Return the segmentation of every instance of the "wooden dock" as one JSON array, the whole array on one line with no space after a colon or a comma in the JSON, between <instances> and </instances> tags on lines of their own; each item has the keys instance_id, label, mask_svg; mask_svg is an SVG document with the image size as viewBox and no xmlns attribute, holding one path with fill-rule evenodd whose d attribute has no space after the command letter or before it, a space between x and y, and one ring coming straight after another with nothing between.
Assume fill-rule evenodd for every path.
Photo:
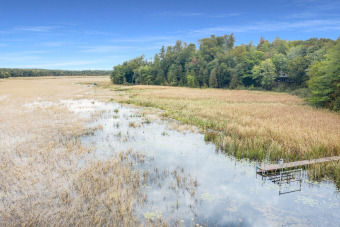
<instances>
[{"instance_id":1,"label":"wooden dock","mask_svg":"<svg viewBox=\"0 0 340 227\"><path fill-rule=\"evenodd\" d=\"M292 162L280 164L277 164L267 165L260 167L260 166L256 168L261 172L270 172L284 169L297 167L301 167L307 165L319 163L323 163L327 162L336 161L340 160L340 156L332 156L334 157L329 157L317 159L307 160Z\"/></svg>"}]
</instances>

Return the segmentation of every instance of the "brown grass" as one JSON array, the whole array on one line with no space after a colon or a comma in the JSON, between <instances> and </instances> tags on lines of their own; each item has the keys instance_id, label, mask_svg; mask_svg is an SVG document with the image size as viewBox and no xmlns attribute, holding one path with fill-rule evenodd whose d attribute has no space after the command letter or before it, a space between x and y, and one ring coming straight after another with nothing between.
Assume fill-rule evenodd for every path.
<instances>
[{"instance_id":1,"label":"brown grass","mask_svg":"<svg viewBox=\"0 0 340 227\"><path fill-rule=\"evenodd\" d=\"M1 128L0 135L0 226L14 226L25 225L44 226L51 225L55 226L72 225L91 226L98 225L121 226L132 226L141 224L136 216L136 207L142 205L146 198L140 189L140 176L134 170L135 163L143 162L143 157L139 154L131 151L118 153L113 159L103 161L87 160L88 154L92 148L83 146L80 141L79 137L95 130L100 130L101 126L90 129L84 126L88 120L78 117L59 104L60 99L76 98L78 94L88 97L107 100L105 94L98 95L96 89L74 84L78 82L95 82L107 80L106 78L70 78L65 77L57 79L47 78L31 78L27 79L13 78L0 83L0 124ZM53 104L49 106L31 106L27 104L38 100Z\"/></svg>"},{"instance_id":2,"label":"brown grass","mask_svg":"<svg viewBox=\"0 0 340 227\"><path fill-rule=\"evenodd\" d=\"M260 160L264 159L277 160L281 158L292 159L308 159L312 157L318 157L336 155L340 155L340 115L336 113L325 110L316 109L304 104L303 100L295 96L282 93L237 90L197 89L174 87L140 86L133 86L129 87L119 87L124 95L120 97L120 101L126 103L132 103L137 105L155 107L164 110L163 116L171 117L184 123L198 126L202 129L212 129L223 133L224 137L216 143L225 150L241 158L246 157Z\"/></svg>"}]
</instances>

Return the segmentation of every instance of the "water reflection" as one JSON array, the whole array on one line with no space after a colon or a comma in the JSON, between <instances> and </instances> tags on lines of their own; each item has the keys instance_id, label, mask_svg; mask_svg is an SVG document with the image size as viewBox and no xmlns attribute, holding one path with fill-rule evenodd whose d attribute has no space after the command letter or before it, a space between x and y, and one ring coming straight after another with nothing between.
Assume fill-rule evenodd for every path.
<instances>
[{"instance_id":1,"label":"water reflection","mask_svg":"<svg viewBox=\"0 0 340 227\"><path fill-rule=\"evenodd\" d=\"M94 152L90 154L92 159L105 159L112 156L115 152L131 149L139 151L146 155L147 160L137 168L147 171L154 176L150 182L144 182L143 189L148 192L148 200L144 207L138 211L141 219L145 218L149 219L161 215L172 225L177 223L188 226L197 224L219 226L234 226L307 225L340 225L340 198L334 184L326 182L320 183L310 182L303 177L299 183L300 188L298 193L289 193L284 196L278 196L284 187L256 175L256 163L243 160L239 161L215 151L215 145L204 142L204 135L197 132L185 131L180 132L169 126L171 122L163 120L149 114L143 114L143 109L123 106L115 103L104 103L91 100L66 100L61 103L76 113L89 119L89 128L101 124L102 130L95 131L93 135L83 136L82 141L93 148Z\"/></svg>"},{"instance_id":2,"label":"water reflection","mask_svg":"<svg viewBox=\"0 0 340 227\"><path fill-rule=\"evenodd\" d=\"M282 170L269 172L265 171L257 171L257 175L259 175L262 177L262 181L270 181L275 184L279 185L279 195L282 195L290 193L297 192L301 191L302 187L301 188L303 176L304 177L306 177L306 173L300 168L301 169L286 170Z\"/></svg>"}]
</instances>

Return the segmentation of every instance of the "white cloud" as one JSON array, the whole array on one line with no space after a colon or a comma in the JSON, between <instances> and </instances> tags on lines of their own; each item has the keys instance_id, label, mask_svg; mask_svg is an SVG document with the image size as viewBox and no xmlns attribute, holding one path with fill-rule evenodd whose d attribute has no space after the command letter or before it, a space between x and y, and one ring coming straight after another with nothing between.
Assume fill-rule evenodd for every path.
<instances>
[{"instance_id":1,"label":"white cloud","mask_svg":"<svg viewBox=\"0 0 340 227\"><path fill-rule=\"evenodd\" d=\"M42 59L41 57L37 56L18 56L4 55L0 55L0 60L3 61L9 61L14 62L23 61L38 60Z\"/></svg>"},{"instance_id":2,"label":"white cloud","mask_svg":"<svg viewBox=\"0 0 340 227\"><path fill-rule=\"evenodd\" d=\"M145 36L143 37L134 38L122 39L116 39L110 40L111 42L118 43L144 43L148 42L163 41L175 40L179 38L178 36Z\"/></svg>"},{"instance_id":3,"label":"white cloud","mask_svg":"<svg viewBox=\"0 0 340 227\"><path fill-rule=\"evenodd\" d=\"M134 48L135 47L125 46L114 46L107 45L103 46L96 46L80 47L84 50L81 50L81 52L96 53L100 53L117 52L123 52L130 49L130 50Z\"/></svg>"},{"instance_id":4,"label":"white cloud","mask_svg":"<svg viewBox=\"0 0 340 227\"><path fill-rule=\"evenodd\" d=\"M7 31L0 31L0 34L9 34L11 32Z\"/></svg>"},{"instance_id":5,"label":"white cloud","mask_svg":"<svg viewBox=\"0 0 340 227\"><path fill-rule=\"evenodd\" d=\"M157 16L178 17L199 17L214 18L218 18L233 17L241 15L240 13L235 13L217 14L211 14L196 12L163 12L155 14Z\"/></svg>"},{"instance_id":6,"label":"white cloud","mask_svg":"<svg viewBox=\"0 0 340 227\"><path fill-rule=\"evenodd\" d=\"M102 62L102 60L94 60L90 61L69 61L65 62L49 63L39 64L23 65L19 67L26 68L48 68L59 67L76 66L82 66L97 63Z\"/></svg>"},{"instance_id":7,"label":"white cloud","mask_svg":"<svg viewBox=\"0 0 340 227\"><path fill-rule=\"evenodd\" d=\"M282 31L302 30L307 31L316 31L339 30L340 20L328 19L330 20L308 20L285 22L280 21L274 22L264 21L250 24L242 25L238 25L222 26L207 28L203 29L191 30L192 33L197 34L205 35L227 33L235 33L258 32Z\"/></svg>"},{"instance_id":8,"label":"white cloud","mask_svg":"<svg viewBox=\"0 0 340 227\"><path fill-rule=\"evenodd\" d=\"M209 17L217 18L221 18L234 17L242 15L239 13L230 13L228 14L222 14L210 15Z\"/></svg>"},{"instance_id":9,"label":"white cloud","mask_svg":"<svg viewBox=\"0 0 340 227\"><path fill-rule=\"evenodd\" d=\"M286 17L284 18L291 19L304 19L308 18L317 17L318 15L317 13L311 12L300 12L302 13L297 13L284 16Z\"/></svg>"},{"instance_id":10,"label":"white cloud","mask_svg":"<svg viewBox=\"0 0 340 227\"><path fill-rule=\"evenodd\" d=\"M0 60L5 61L11 61L16 62L21 61L38 60L43 59L43 57L38 55L41 54L47 53L50 51L44 50L37 50L33 51L24 51L18 52L2 53L0 56Z\"/></svg>"},{"instance_id":11,"label":"white cloud","mask_svg":"<svg viewBox=\"0 0 340 227\"><path fill-rule=\"evenodd\" d=\"M193 17L202 16L206 15L204 13L194 12L161 12L154 15L158 16L162 16L179 17Z\"/></svg>"},{"instance_id":12,"label":"white cloud","mask_svg":"<svg viewBox=\"0 0 340 227\"><path fill-rule=\"evenodd\" d=\"M15 30L23 31L36 32L45 32L43 33L49 32L57 28L60 28L57 26L18 26L20 27L16 27Z\"/></svg>"},{"instance_id":13,"label":"white cloud","mask_svg":"<svg viewBox=\"0 0 340 227\"><path fill-rule=\"evenodd\" d=\"M71 42L55 41L54 42L52 41L50 42L44 42L40 44L41 46L52 47L56 47L65 46L73 43Z\"/></svg>"}]
</instances>

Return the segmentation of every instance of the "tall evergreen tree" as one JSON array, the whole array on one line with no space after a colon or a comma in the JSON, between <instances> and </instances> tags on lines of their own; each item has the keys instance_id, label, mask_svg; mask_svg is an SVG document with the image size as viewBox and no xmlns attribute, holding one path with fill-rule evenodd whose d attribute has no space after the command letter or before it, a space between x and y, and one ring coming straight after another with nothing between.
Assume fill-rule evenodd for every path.
<instances>
[{"instance_id":1,"label":"tall evergreen tree","mask_svg":"<svg viewBox=\"0 0 340 227\"><path fill-rule=\"evenodd\" d=\"M218 87L218 83L216 75L216 71L217 70L213 69L210 74L209 81L209 87L213 88L217 88Z\"/></svg>"}]
</instances>

